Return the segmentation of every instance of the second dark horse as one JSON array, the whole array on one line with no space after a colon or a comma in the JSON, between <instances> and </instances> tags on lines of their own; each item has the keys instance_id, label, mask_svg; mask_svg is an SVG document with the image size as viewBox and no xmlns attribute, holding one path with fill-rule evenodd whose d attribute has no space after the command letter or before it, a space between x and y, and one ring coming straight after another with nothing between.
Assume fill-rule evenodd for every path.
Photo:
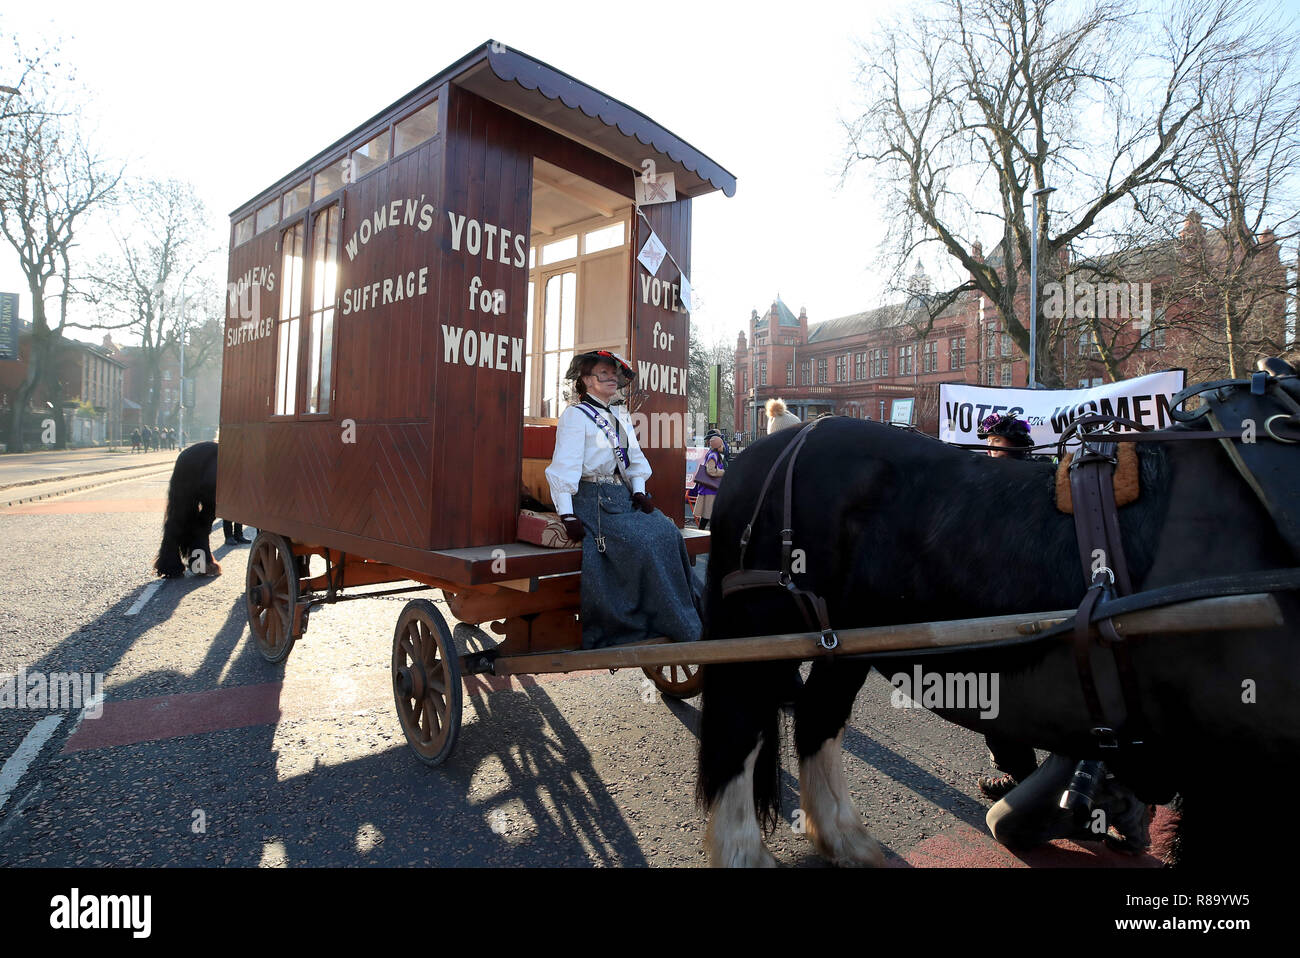
<instances>
[{"instance_id":1,"label":"second dark horse","mask_svg":"<svg viewBox=\"0 0 1300 958\"><path fill-rule=\"evenodd\" d=\"M169 484L162 540L154 566L158 575L167 578L181 578L197 551L201 551L203 560L201 567L203 574L220 574L220 567L213 557L209 545L209 536L214 519L218 458L216 441L204 441L189 446L177 457Z\"/></svg>"}]
</instances>

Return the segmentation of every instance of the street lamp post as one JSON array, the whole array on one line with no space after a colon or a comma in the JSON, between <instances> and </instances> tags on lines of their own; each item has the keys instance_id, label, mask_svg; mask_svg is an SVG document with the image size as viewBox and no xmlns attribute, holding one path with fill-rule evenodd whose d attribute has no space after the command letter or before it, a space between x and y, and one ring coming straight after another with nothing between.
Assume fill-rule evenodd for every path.
<instances>
[{"instance_id":1,"label":"street lamp post","mask_svg":"<svg viewBox=\"0 0 1300 958\"><path fill-rule=\"evenodd\" d=\"M1037 322L1039 290L1038 285L1038 253L1039 243L1038 230L1039 224L1038 205L1040 196L1045 197L1056 189L1044 187L1032 192L1032 231L1030 291L1030 350L1028 384L1029 388L1037 388Z\"/></svg>"}]
</instances>

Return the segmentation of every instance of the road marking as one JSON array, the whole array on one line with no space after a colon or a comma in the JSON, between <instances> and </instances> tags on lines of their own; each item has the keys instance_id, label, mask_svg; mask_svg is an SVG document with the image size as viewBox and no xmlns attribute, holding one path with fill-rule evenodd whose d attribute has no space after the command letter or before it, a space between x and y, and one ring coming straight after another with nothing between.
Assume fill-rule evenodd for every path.
<instances>
[{"instance_id":1,"label":"road marking","mask_svg":"<svg viewBox=\"0 0 1300 958\"><path fill-rule=\"evenodd\" d=\"M0 771L0 811L4 808L13 790L62 720L64 716L55 714L47 716L38 721Z\"/></svg>"},{"instance_id":2,"label":"road marking","mask_svg":"<svg viewBox=\"0 0 1300 958\"><path fill-rule=\"evenodd\" d=\"M159 580L148 585L136 601L124 614L126 616L132 616L136 615L161 587L163 583Z\"/></svg>"}]
</instances>

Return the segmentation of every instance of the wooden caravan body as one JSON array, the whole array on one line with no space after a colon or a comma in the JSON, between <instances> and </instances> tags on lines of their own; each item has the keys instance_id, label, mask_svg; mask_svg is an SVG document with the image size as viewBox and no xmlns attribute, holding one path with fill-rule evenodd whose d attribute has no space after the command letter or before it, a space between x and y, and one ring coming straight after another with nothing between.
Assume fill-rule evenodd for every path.
<instances>
[{"instance_id":1,"label":"wooden caravan body","mask_svg":"<svg viewBox=\"0 0 1300 958\"><path fill-rule=\"evenodd\" d=\"M639 112L522 53L488 42L283 177L232 214L217 500L218 514L304 542L451 581L491 581L486 564L465 556L514 540L521 483L538 490L539 471L549 459L560 402L557 383L574 351L604 347L619 350L639 369L640 406L653 432L677 426L677 434L645 437L659 506L681 525L689 316L679 303L680 277L690 272L691 198L719 189L734 195L734 176ZM634 207L635 181L646 172L674 175L677 201ZM653 275L636 260L652 229L669 253Z\"/></svg>"}]
</instances>

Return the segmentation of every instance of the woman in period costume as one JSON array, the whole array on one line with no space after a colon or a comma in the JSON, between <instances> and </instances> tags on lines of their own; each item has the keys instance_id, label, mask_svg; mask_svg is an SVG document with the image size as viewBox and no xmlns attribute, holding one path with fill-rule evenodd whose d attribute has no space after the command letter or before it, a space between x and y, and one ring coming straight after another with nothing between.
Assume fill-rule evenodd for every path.
<instances>
[{"instance_id":1,"label":"woman in period costume","mask_svg":"<svg viewBox=\"0 0 1300 958\"><path fill-rule=\"evenodd\" d=\"M990 415L981 422L977 431L978 438L988 440L988 456L1022 459L1030 458L1028 452L1035 444L1030 434L1030 427L1028 423L1011 415Z\"/></svg>"},{"instance_id":2,"label":"woman in period costume","mask_svg":"<svg viewBox=\"0 0 1300 958\"><path fill-rule=\"evenodd\" d=\"M682 535L672 521L656 509L645 487L651 472L624 407L612 403L618 391L634 379L634 371L620 356L604 349L576 355L564 378L573 384L573 401L559 416L554 457L546 472L552 499L570 538L583 544L581 612L584 648L594 648L664 636L680 642L700 639L699 586L692 572Z\"/></svg>"}]
</instances>

